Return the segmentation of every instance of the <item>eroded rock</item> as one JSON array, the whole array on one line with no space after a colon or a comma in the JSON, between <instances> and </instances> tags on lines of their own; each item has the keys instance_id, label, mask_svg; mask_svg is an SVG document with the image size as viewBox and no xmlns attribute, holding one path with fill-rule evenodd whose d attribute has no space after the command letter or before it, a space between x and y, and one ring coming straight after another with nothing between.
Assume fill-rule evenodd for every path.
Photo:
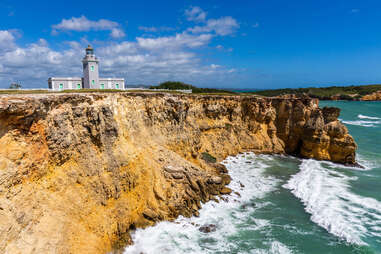
<instances>
[{"instance_id":1,"label":"eroded rock","mask_svg":"<svg viewBox=\"0 0 381 254\"><path fill-rule=\"evenodd\" d=\"M0 95L0 102L0 241L0 253L45 253L47 245L52 253L105 253L122 244L130 243L129 230L149 226L161 220L173 220L180 215L189 217L198 214L201 204L224 194L230 194L232 190L224 186L232 181L225 167L219 163L227 156L246 151L262 153L285 153L310 158L322 159L353 165L355 161L356 144L345 127L337 119L339 111L333 108L320 109L316 100L308 98L259 98L248 96L209 96L179 95L160 93L85 93L79 94L24 95ZM207 226L204 231L214 231L216 226Z\"/></svg>"}]
</instances>

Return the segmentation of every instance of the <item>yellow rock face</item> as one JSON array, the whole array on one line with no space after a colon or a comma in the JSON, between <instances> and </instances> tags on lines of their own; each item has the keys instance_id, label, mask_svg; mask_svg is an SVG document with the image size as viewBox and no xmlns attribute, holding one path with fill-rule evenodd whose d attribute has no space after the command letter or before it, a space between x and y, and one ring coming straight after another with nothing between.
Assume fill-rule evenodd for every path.
<instances>
[{"instance_id":1,"label":"yellow rock face","mask_svg":"<svg viewBox=\"0 0 381 254\"><path fill-rule=\"evenodd\" d=\"M149 226L160 220L172 220L181 215L188 216L197 215L202 201L206 202L218 195L228 194L231 190L223 186L231 182L226 170L219 162L227 156L246 151L262 153L286 153L304 157L329 160L354 165L356 145L344 126L337 120L338 110L330 108L318 109L317 101L309 99L260 98L232 96L203 96L137 93L132 94L123 93L119 94L80 94L5 96L0 97L0 253L103 253L120 248L130 243L129 230Z\"/></svg>"},{"instance_id":2,"label":"yellow rock face","mask_svg":"<svg viewBox=\"0 0 381 254\"><path fill-rule=\"evenodd\" d=\"M361 97L361 100L366 101L377 101L381 100L381 91L377 91L371 94L365 95Z\"/></svg>"}]
</instances>

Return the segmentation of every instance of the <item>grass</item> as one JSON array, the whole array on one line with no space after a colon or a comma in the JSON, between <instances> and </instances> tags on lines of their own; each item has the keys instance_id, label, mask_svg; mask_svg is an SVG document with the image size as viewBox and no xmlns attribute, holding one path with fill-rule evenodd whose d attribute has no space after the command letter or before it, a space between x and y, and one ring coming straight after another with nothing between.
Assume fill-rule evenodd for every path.
<instances>
[{"instance_id":1,"label":"grass","mask_svg":"<svg viewBox=\"0 0 381 254\"><path fill-rule=\"evenodd\" d=\"M204 152L201 154L201 158L205 161L209 163L216 163L217 159L213 156L206 152Z\"/></svg>"}]
</instances>

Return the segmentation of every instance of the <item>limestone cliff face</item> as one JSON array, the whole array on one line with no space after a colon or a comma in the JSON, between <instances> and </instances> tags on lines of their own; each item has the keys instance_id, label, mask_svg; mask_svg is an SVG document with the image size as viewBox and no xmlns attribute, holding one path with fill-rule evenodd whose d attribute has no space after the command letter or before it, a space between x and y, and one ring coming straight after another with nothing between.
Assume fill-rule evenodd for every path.
<instances>
[{"instance_id":1,"label":"limestone cliff face","mask_svg":"<svg viewBox=\"0 0 381 254\"><path fill-rule=\"evenodd\" d=\"M340 110L333 108L319 109L317 100L288 98L263 98L231 96L204 96L134 93L106 94L81 94L6 96L0 97L0 253L103 253L130 243L129 231L137 227L149 226L160 220L172 220L181 214L185 216L197 215L200 203L214 199L216 195L228 194L230 190L224 186L231 181L225 168L217 163L228 155L246 151L262 153L285 153L303 157L327 160L354 165L356 144L343 125L337 119Z\"/></svg>"},{"instance_id":2,"label":"limestone cliff face","mask_svg":"<svg viewBox=\"0 0 381 254\"><path fill-rule=\"evenodd\" d=\"M380 101L381 99L381 91L378 91L374 92L374 93L362 96L361 99L363 101Z\"/></svg>"}]
</instances>

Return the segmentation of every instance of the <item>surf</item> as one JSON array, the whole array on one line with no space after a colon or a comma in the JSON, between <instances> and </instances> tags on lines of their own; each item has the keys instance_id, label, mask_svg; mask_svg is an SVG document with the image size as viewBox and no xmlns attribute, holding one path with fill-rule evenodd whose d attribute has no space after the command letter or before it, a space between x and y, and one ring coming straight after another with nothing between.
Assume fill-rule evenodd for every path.
<instances>
[{"instance_id":1,"label":"surf","mask_svg":"<svg viewBox=\"0 0 381 254\"><path fill-rule=\"evenodd\" d=\"M378 117L368 116L360 114L359 113L358 118L363 119L369 119L376 120L380 120L381 118Z\"/></svg>"},{"instance_id":2,"label":"surf","mask_svg":"<svg viewBox=\"0 0 381 254\"><path fill-rule=\"evenodd\" d=\"M123 254L142 253L148 254L155 253L185 253L189 254L210 253L237 253L242 243L238 241L231 241L230 238L235 237L243 230L249 230L250 232L263 230L270 225L270 221L253 217L251 215L255 210L267 205L264 203L256 203L253 206L253 199L261 199L269 193L274 191L279 185L279 180L273 177L264 175L265 170L274 160L273 156L263 155L255 155L251 153L246 153L233 157L229 157L222 162L227 168L232 178L229 188L233 190L232 195L221 198L218 203L214 202L208 202L201 207L199 217L186 218L181 217L173 222L161 222L152 227L144 229L137 229L132 235L134 245L126 247ZM293 253L285 244L273 239L269 239L265 244L267 248L255 248L249 253ZM203 233L199 228L206 225L215 225L215 232Z\"/></svg>"},{"instance_id":3,"label":"surf","mask_svg":"<svg viewBox=\"0 0 381 254\"><path fill-rule=\"evenodd\" d=\"M366 241L367 237L378 237L381 233L380 229L381 221L381 202L371 198L361 196L351 192L350 187L350 182L358 179L355 177L351 177L322 162L310 159L302 161L299 173L293 175L287 183L283 187L290 190L303 203L306 212L310 214L312 221L325 229L330 233L349 243L359 245L367 245Z\"/></svg>"}]
</instances>

